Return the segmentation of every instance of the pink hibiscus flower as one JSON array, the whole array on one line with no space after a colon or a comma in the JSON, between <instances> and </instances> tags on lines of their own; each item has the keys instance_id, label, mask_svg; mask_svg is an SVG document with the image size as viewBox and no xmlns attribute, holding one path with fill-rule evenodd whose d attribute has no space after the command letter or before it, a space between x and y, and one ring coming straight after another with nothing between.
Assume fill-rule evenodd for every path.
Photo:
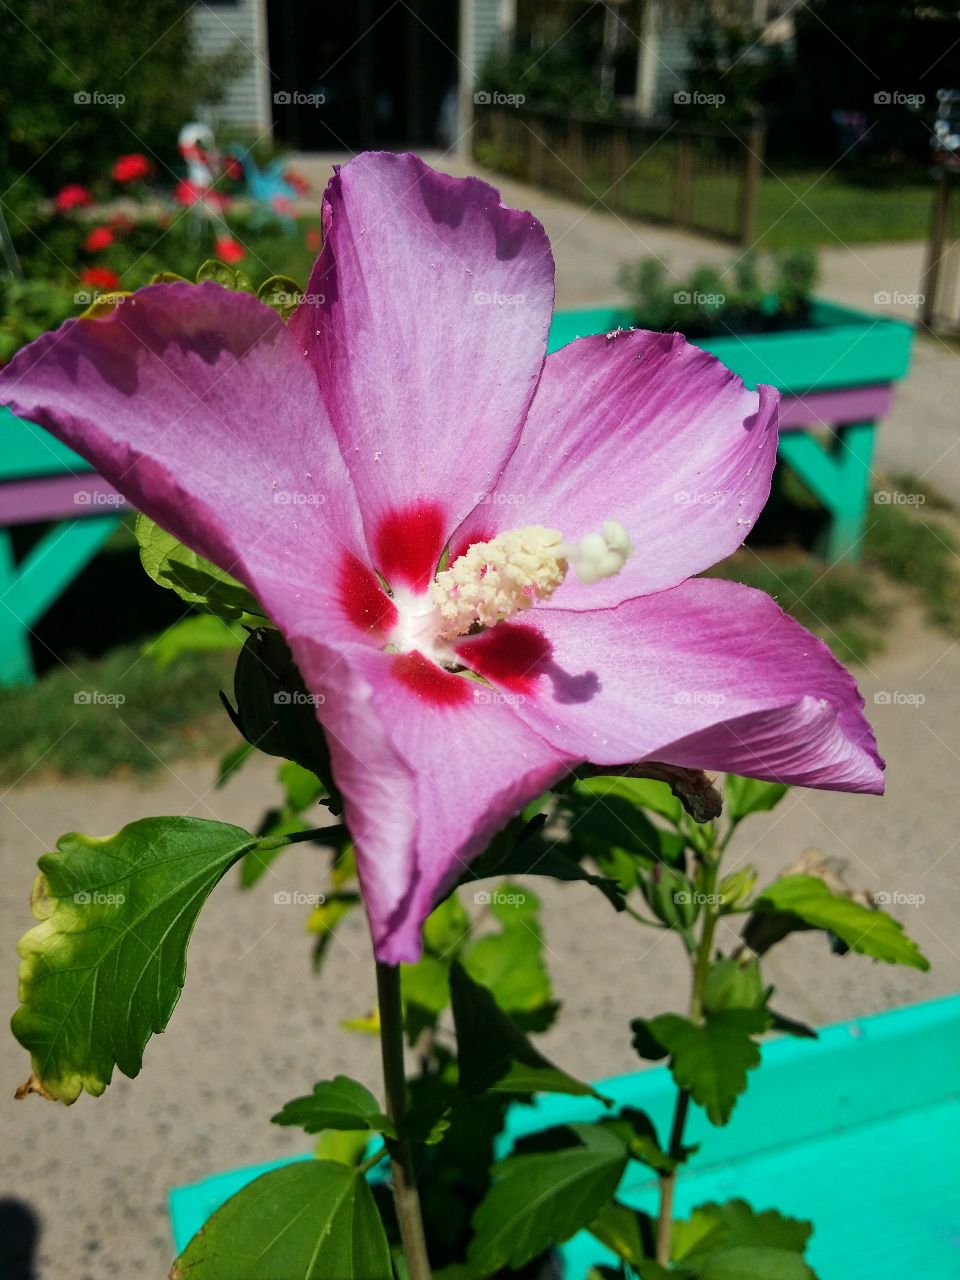
<instances>
[{"instance_id":1,"label":"pink hibiscus flower","mask_svg":"<svg viewBox=\"0 0 960 1280\"><path fill-rule=\"evenodd\" d=\"M142 289L104 318L73 320L22 350L0 376L0 398L87 457L136 507L246 584L286 636L324 727L351 832L377 956L388 964L418 958L422 922L439 895L520 807L582 762L611 767L647 760L848 791L880 792L883 768L853 680L828 651L763 593L730 582L693 577L739 546L767 497L776 453L776 391L751 392L714 358L676 336L639 331L584 338L544 358L554 296L554 265L546 235L532 215L506 208L486 183L440 175L411 155L364 154L344 166L329 184L323 206L324 245L300 308L288 325L252 296L206 285L162 284Z\"/></svg>"}]
</instances>

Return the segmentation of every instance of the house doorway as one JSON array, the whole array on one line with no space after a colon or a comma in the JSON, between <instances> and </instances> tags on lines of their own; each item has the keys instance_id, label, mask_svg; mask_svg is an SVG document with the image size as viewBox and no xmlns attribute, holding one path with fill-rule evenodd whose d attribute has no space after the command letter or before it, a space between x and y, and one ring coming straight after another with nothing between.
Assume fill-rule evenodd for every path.
<instances>
[{"instance_id":1,"label":"house doorway","mask_svg":"<svg viewBox=\"0 0 960 1280\"><path fill-rule=\"evenodd\" d=\"M272 74L274 134L279 142L296 150L353 151L370 148L429 147L437 144L444 131L444 118L455 98L458 75L458 5L449 0L353 0L349 3L304 3L300 0L267 0L268 42Z\"/></svg>"}]
</instances>

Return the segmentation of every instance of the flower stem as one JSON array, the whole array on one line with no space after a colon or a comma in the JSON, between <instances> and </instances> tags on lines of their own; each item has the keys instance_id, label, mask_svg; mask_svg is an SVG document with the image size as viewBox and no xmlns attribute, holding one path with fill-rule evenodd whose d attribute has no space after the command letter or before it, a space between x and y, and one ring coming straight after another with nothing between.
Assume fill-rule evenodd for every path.
<instances>
[{"instance_id":1,"label":"flower stem","mask_svg":"<svg viewBox=\"0 0 960 1280\"><path fill-rule=\"evenodd\" d=\"M697 1024L702 1020L705 991L713 947L713 941L719 914L714 898L719 868L719 851L706 855L702 891L705 897L700 938L692 958L693 973L689 1012L690 1021ZM656 1260L661 1266L668 1267L670 1259L673 1206L677 1172L676 1168L660 1176L660 1196L656 1235ZM683 1137L690 1099L689 1092L679 1088L677 1096L667 1153L675 1160L681 1161L683 1152Z\"/></svg>"},{"instance_id":2,"label":"flower stem","mask_svg":"<svg viewBox=\"0 0 960 1280\"><path fill-rule=\"evenodd\" d=\"M399 967L378 963L376 967L380 1024L380 1033L387 1114L400 1131L406 1108L406 1084L404 1062L403 1023ZM405 1259L411 1280L432 1280L410 1144L402 1133L393 1145L391 1157L393 1196Z\"/></svg>"}]
</instances>

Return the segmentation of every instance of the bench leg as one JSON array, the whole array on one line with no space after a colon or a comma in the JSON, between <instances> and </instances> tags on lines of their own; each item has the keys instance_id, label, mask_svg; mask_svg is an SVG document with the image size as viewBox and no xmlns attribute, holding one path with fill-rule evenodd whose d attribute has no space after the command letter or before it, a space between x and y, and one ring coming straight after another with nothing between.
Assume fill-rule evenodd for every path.
<instances>
[{"instance_id":1,"label":"bench leg","mask_svg":"<svg viewBox=\"0 0 960 1280\"><path fill-rule=\"evenodd\" d=\"M791 467L830 512L830 523L823 550L828 562L855 562L859 559L870 495L870 471L874 448L875 422L863 422L836 427L832 448L827 449L810 433L799 430L785 431L780 437L779 453L784 462Z\"/></svg>"},{"instance_id":2,"label":"bench leg","mask_svg":"<svg viewBox=\"0 0 960 1280\"><path fill-rule=\"evenodd\" d=\"M35 676L29 638L29 628L7 608L0 608L0 686L33 683ZM0 529L0 604L16 580L17 572L13 554L12 537L8 531Z\"/></svg>"},{"instance_id":3,"label":"bench leg","mask_svg":"<svg viewBox=\"0 0 960 1280\"><path fill-rule=\"evenodd\" d=\"M113 514L57 523L33 548L21 564L14 565L11 535L0 529L0 640L0 685L32 683L35 677L29 644L29 630L97 552L119 523L120 516Z\"/></svg>"}]
</instances>

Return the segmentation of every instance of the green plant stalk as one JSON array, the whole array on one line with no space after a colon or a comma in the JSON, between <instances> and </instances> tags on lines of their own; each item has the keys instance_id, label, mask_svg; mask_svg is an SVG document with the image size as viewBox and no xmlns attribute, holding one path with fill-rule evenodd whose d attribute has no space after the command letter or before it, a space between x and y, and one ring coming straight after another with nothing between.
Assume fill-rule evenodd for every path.
<instances>
[{"instance_id":1,"label":"green plant stalk","mask_svg":"<svg viewBox=\"0 0 960 1280\"><path fill-rule=\"evenodd\" d=\"M689 1017L693 1023L702 1021L704 997L719 911L711 900L715 894L720 862L720 851L715 849L705 856L706 873L703 880L704 906L700 939L692 958L693 972ZM656 1236L656 1260L661 1266L668 1267L670 1260L674 1197L677 1173L675 1169L659 1177L660 1195ZM683 1137L690 1101L689 1092L679 1088L669 1140L668 1154L678 1162L682 1157Z\"/></svg>"},{"instance_id":2,"label":"green plant stalk","mask_svg":"<svg viewBox=\"0 0 960 1280\"><path fill-rule=\"evenodd\" d=\"M411 1280L432 1280L410 1143L403 1135L402 1128L406 1107L406 1084L404 1060L404 1036L399 967L376 962L382 1060L386 1099L386 1111L401 1136L392 1144L391 1161L393 1196L404 1255Z\"/></svg>"}]
</instances>

